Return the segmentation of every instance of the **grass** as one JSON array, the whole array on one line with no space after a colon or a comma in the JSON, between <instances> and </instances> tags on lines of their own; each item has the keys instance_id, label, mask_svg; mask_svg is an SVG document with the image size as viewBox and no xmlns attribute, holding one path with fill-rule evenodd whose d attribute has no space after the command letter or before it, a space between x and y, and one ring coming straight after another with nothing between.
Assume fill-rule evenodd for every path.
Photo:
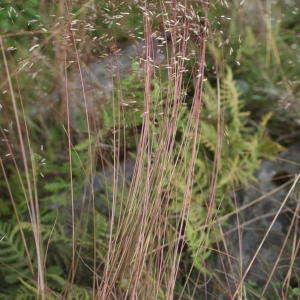
<instances>
[{"instance_id":1,"label":"grass","mask_svg":"<svg viewBox=\"0 0 300 300\"><path fill-rule=\"evenodd\" d=\"M246 207L239 207L235 195L239 187L245 185L259 166L260 158L273 158L282 148L267 137L268 131L274 139L281 139L276 129L283 124L290 127L289 139L295 140L298 125L292 118L298 99L298 75L293 68L299 59L299 46L296 38L297 20L288 17L300 15L296 8L257 1L257 6L219 1L209 3L190 0L182 3L158 1L122 2L83 1L79 3L38 1L18 4L3 4L0 38L1 57L1 122L2 146L0 151L2 172L0 182L3 189L0 234L0 275L4 278L0 286L1 299L277 299L297 299L299 292L297 257L299 245L299 201L292 207L293 217L286 238L293 236L286 276L280 281L273 275L282 256L284 245L263 287L247 280L247 275L272 227L270 226L246 269L242 269L243 253L242 239L244 231L240 212L264 199L266 195L253 201ZM116 62L125 43L137 44L143 37L145 45L141 57L133 59L131 67L125 70ZM107 78L91 88L85 83L90 63L101 61L107 64ZM226 239L227 222L231 215L236 217L240 248L234 257ZM153 60L153 53L158 47L165 58L162 62ZM251 11L256 10L260 26L252 23ZM212 257L220 261L219 269L211 269ZM294 192L299 176L291 181L290 193ZM273 224L284 207L287 197L273 218ZM115 87L111 93L102 93L106 86ZM281 13L287 13L280 27ZM159 37L159 47L152 37ZM238 96L243 95L245 108Z\"/></svg>"}]
</instances>

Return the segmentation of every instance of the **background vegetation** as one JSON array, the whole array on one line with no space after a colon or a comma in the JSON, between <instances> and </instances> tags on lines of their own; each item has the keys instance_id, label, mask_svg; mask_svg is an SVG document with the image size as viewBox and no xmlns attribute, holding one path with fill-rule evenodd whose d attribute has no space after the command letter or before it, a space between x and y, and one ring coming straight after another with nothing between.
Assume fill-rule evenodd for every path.
<instances>
[{"instance_id":1,"label":"background vegetation","mask_svg":"<svg viewBox=\"0 0 300 300\"><path fill-rule=\"evenodd\" d=\"M0 299L258 299L274 299L284 284L276 281L267 297L255 284L244 280L232 290L232 285L220 291L218 286L209 289L207 283L219 274L208 269L207 261L213 252L218 252L228 215L235 211L233 192L255 178L253 174L264 158L274 160L279 152L299 139L299 73L297 68L300 58L299 32L300 28L300 11L293 1L157 1L104 1L100 0L66 1L1 1L0 10L1 83L0 118L1 139L0 214ZM138 45L143 39L146 46L139 57L133 57L125 70L114 64L128 44ZM106 76L94 86L88 86L86 76L92 63L99 63ZM286 299L297 299L300 285L289 285L284 293ZM151 59L158 48L164 59Z\"/></svg>"}]
</instances>

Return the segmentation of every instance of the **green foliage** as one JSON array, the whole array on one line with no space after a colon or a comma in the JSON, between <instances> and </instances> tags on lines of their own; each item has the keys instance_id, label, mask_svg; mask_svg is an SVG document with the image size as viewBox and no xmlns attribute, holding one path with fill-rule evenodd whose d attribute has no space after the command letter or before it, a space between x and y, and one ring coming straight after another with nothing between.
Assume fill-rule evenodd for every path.
<instances>
[{"instance_id":1,"label":"green foliage","mask_svg":"<svg viewBox=\"0 0 300 300\"><path fill-rule=\"evenodd\" d=\"M283 150L282 146L274 142L264 133L267 123L274 113L268 112L262 119L256 131L248 122L250 112L243 111L244 103L239 97L240 93L230 68L226 66L226 75L221 84L221 107L220 114L224 114L224 129L219 138L217 130L218 116L217 102L218 96L216 90L209 82L205 82L204 105L200 117L209 121L202 121L199 128L198 143L199 147L194 169L194 184L191 199L189 215L186 221L186 235L194 265L197 269L202 270L201 262L210 255L210 247L215 241L216 237L209 234L201 228L206 224L207 208L210 197L210 176L213 170L214 158L218 151L217 140L222 139L222 149L215 198L215 203L211 212L212 216L222 216L232 209L231 192L233 188L247 184L249 180L255 181L254 171L258 169L262 159L274 159L276 154ZM144 101L144 84L140 77L137 67L133 63L131 75L122 80L122 97L128 101L122 105L112 105L110 109L105 109L105 116L110 116L114 114L114 118L105 118L105 124L107 128L111 128L121 120L121 126L128 127L142 125L141 109ZM153 82L154 89L150 97L153 105L157 103L158 95L162 92ZM183 114L178 125L182 137L187 120ZM178 188L182 193L182 198L186 187L178 175ZM190 160L190 150L180 154L185 162ZM173 208L176 211L180 211L181 207L177 201ZM154 117L157 111L152 111L150 116ZM173 198L178 200L178 190ZM128 103L136 98L134 105ZM133 83L136 88L132 89Z\"/></svg>"},{"instance_id":2,"label":"green foliage","mask_svg":"<svg viewBox=\"0 0 300 300\"><path fill-rule=\"evenodd\" d=\"M218 97L215 87L206 81L205 85L204 104L201 117L206 121L201 121L197 139L198 149L194 170L189 213L186 219L186 235L189 249L195 267L202 272L202 261L210 255L210 246L218 237L218 231L214 237L211 233L213 224L204 230L203 226L211 223L217 216L223 216L232 208L231 199L231 191L241 185L247 184L248 180L255 180L253 173L259 166L262 158L272 159L283 148L278 144L273 142L266 134L266 126L272 115L269 99L278 97L281 92L280 82L284 76L278 69L282 68L287 72L293 92L299 84L296 64L299 58L299 46L294 52L290 49L299 42L295 33L299 28L296 12L290 5L286 5L290 17L284 21L292 29L281 36L280 24L275 17L272 32L278 49L271 44L269 38L261 42L251 26L239 26L238 22L232 21L228 32L224 31L220 42L223 46L209 52L229 64L221 85L221 114L224 114L223 132L219 133L217 129L218 118L217 101ZM69 269L72 259L72 243L70 218L70 189L74 194L75 202L81 196L84 186L91 187L88 176L90 163L89 147L94 148L98 143L96 135L89 140L85 139L71 149L71 167L68 155L59 160L54 146L48 154L46 166L41 164L42 157L38 156L34 158L35 168L36 190L40 208L42 248L47 249L45 269L47 284L55 293L46 292L46 299L55 299L62 298L69 284L65 270ZM34 61L35 57L46 57L52 50L52 46L57 43L52 35L56 29L49 28L45 16L38 17L41 1L33 0L15 2L8 0L0 4L0 33L4 33L5 48L18 48L19 65L30 53L34 65L26 70L26 76L20 76L20 89L24 99L32 99L38 92L30 87L35 86L48 91L53 78L54 56L52 52L48 62ZM108 104L101 115L103 127L99 129L99 136L108 136L115 130L141 126L146 113L150 115L152 133L160 128L158 117L164 108L160 102L164 97L166 87L169 83L167 77L160 81L153 76L149 98L154 109L150 112L145 112L145 81L137 63L133 61L129 76L122 78L114 97L115 101ZM0 299L36 299L37 291L36 279L31 277L24 245L18 227L9 222L2 222L0 229ZM98 266L104 262L109 240L109 220L97 211L92 214L84 214L81 223L77 217L75 221L77 244L77 249L81 250L75 283L66 294L67 299L91 299L92 295L88 287L92 287L93 273L86 267L94 263L92 253L96 250ZM94 12L85 19L81 4L72 5L73 16L86 24L86 20L97 29L88 34L79 26L85 37L96 38L93 46L101 44L101 35L109 33L108 44L111 40L110 32L118 31L117 41L128 41L128 37L133 33L142 32L143 11L138 7L128 8L128 3L124 2L117 6L95 1L91 10L100 12L103 18L96 18ZM36 252L32 224L24 221L26 206L25 196L28 192L24 172L20 172L20 176L15 168L8 166L7 171L17 210L22 220L20 225L24 231L31 262L36 269ZM239 99L240 92L247 96L248 108L255 108L254 102L260 101L258 116L262 119L257 129L252 128L248 123L249 113L244 111L244 102ZM222 148L215 194L211 194L211 182L214 163L221 145L216 144L218 140L222 140ZM13 214L8 194L2 193L0 197L1 216L5 219ZM184 175L181 170L174 174L177 188L174 200L182 199L185 189ZM180 142L185 133L184 129L188 120L184 112L179 120L177 141ZM57 142L61 137L60 129L51 127L47 135ZM186 167L192 155L189 148L178 155ZM127 21L122 18L112 21L113 14L130 11L132 18ZM30 47L36 44L45 42L45 47L38 48L35 54L29 52ZM175 212L181 212L182 206L178 201L170 208ZM290 289L289 299L294 299L299 292L298 288ZM19 35L20 30L28 31L37 30L32 35ZM278 51L281 62L281 67L271 53ZM6 190L6 183L1 177L0 188ZM32 76L41 68L44 72L42 76ZM271 68L267 69L266 57L268 54ZM212 199L214 201L209 214L207 208ZM109 194L112 188L111 182L107 181ZM156 138L151 141L155 153ZM34 126L30 122L31 116L27 116L29 127ZM163 298L163 291L159 288L159 297ZM227 38L231 38L230 43L224 43ZM48 32L41 32L44 25ZM151 6L151 13L155 13L155 8ZM228 54L231 46L234 54ZM56 13L57 4L51 13ZM67 20L62 18L60 26ZM119 197L126 201L123 193ZM109 200L102 196L109 206ZM116 207L116 216L120 213ZM45 134L40 128L40 135ZM154 26L159 22L153 20ZM120 22L121 26L117 25L115 21ZM235 81L231 70L234 70ZM57 33L58 40L62 37ZM103 40L103 47L107 46ZM53 146L49 141L49 147Z\"/></svg>"},{"instance_id":3,"label":"green foliage","mask_svg":"<svg viewBox=\"0 0 300 300\"><path fill-rule=\"evenodd\" d=\"M6 300L14 300L14 298L13 297L9 295L5 292L4 293L0 292L0 295L1 299Z\"/></svg>"},{"instance_id":4,"label":"green foliage","mask_svg":"<svg viewBox=\"0 0 300 300\"><path fill-rule=\"evenodd\" d=\"M12 299L36 299L37 292L36 281L32 279L24 246L18 226L13 227L8 223L0 223L0 236L3 237L0 244L0 274L2 279L0 285L0 292L5 289L7 295L11 295ZM72 237L66 226L66 219L64 225L57 222L51 225L47 225L52 219L41 217L41 238L45 249L40 249L43 253L47 246L47 258L45 271L48 287L62 295L68 283L65 278L66 274L62 271L68 269L72 260ZM67 292L68 299L90 299L91 296L89 288L84 287L84 283L91 282L93 275L91 271L85 267L85 263L93 264L93 258L90 254L96 246L98 264L104 259L107 249L109 237L109 230L108 221L102 214L95 213L96 220L90 215L86 215L89 221L87 227L77 221L76 228L81 228L77 245L80 255L78 269L79 278L84 277L84 281L81 280L80 286L72 285L72 291ZM30 261L36 267L36 255L35 242L33 238L33 228L31 222L22 222L21 226L25 235L26 242L30 252ZM97 239L92 235L94 222L96 223L97 235ZM59 299L52 294L47 292L47 299ZM8 284L11 288L7 288Z\"/></svg>"},{"instance_id":5,"label":"green foliage","mask_svg":"<svg viewBox=\"0 0 300 300\"><path fill-rule=\"evenodd\" d=\"M243 37L242 46L237 49L236 52L236 60L240 61L245 55L249 56L253 56L254 55L256 51L255 50L256 40L253 32L250 26L247 26L245 30L245 36Z\"/></svg>"},{"instance_id":6,"label":"green foliage","mask_svg":"<svg viewBox=\"0 0 300 300\"><path fill-rule=\"evenodd\" d=\"M25 175L24 171L17 172L17 170L12 166L8 166L6 170L12 195L15 201L15 204L20 215L24 213L27 209L24 194L24 188L20 182L20 176L21 180L25 180ZM2 218L6 219L7 218L11 218L14 214L9 193L7 191L7 184L5 180L1 178L0 182L0 186L4 192L0 196L1 214Z\"/></svg>"},{"instance_id":7,"label":"green foliage","mask_svg":"<svg viewBox=\"0 0 300 300\"><path fill-rule=\"evenodd\" d=\"M18 288L15 300L35 300L39 292L36 285L25 281L21 279L20 281L23 285ZM66 299L71 300L78 300L82 299L89 300L91 296L90 292L86 289L76 285L72 285L72 292L68 293ZM51 274L49 271L48 278L50 288L55 282L55 288L59 287L59 291L63 291L68 284L67 280L56 274ZM53 293L46 291L45 294L46 299L53 300L60 299L60 293Z\"/></svg>"},{"instance_id":8,"label":"green foliage","mask_svg":"<svg viewBox=\"0 0 300 300\"><path fill-rule=\"evenodd\" d=\"M209 201L211 201L211 176L214 166L214 160L220 148L218 141L220 138L222 142L221 158L218 169L218 177L214 200L210 213L212 217L209 224L216 214L219 216L225 215L232 207L230 195L232 190L236 188L240 185L246 185L249 180L256 180L253 175L255 170L259 168L260 164L262 158L274 159L274 157L278 152L283 150L283 147L272 141L269 137L265 135L265 128L268 121L272 115L272 113L267 114L260 123L259 129L255 132L253 128L247 124L247 119L249 112L242 111L243 105L243 101L240 100L231 69L227 67L226 77L222 80L221 89L221 104L220 119L223 112L225 112L224 130L218 138L217 126L218 122L218 112L216 106L218 99L217 91L206 81L205 85L204 104L201 117L209 121L201 121L197 141L199 148L195 164L194 173L194 186L191 196L190 211L186 221L186 229L187 239L195 267L201 270L202 259L210 254L209 248L215 241L216 237L209 234L203 228L207 221ZM183 160L190 161L191 149L180 154ZM182 199L185 189L185 185L178 185L182 195ZM176 202L175 210L182 209ZM181 122L186 125L187 120L183 118ZM206 249L200 249L205 245Z\"/></svg>"},{"instance_id":9,"label":"green foliage","mask_svg":"<svg viewBox=\"0 0 300 300\"><path fill-rule=\"evenodd\" d=\"M1 3L0 18L0 28L6 32L14 30L18 30L25 29L33 24L37 26L38 25L37 14L38 14L39 2L38 0L33 0L21 1L21 4L15 4L16 1L5 1Z\"/></svg>"},{"instance_id":10,"label":"green foliage","mask_svg":"<svg viewBox=\"0 0 300 300\"><path fill-rule=\"evenodd\" d=\"M1 239L0 246L0 275L2 279L0 283L0 290L6 288L8 283L11 288L10 292L14 293L14 285L18 282L19 278L24 278L30 275L30 269L28 264L28 260L21 235L18 226L14 226L8 223L4 223L0 222L0 235ZM34 242L28 246L31 261L35 264L35 254Z\"/></svg>"},{"instance_id":11,"label":"green foliage","mask_svg":"<svg viewBox=\"0 0 300 300\"><path fill-rule=\"evenodd\" d=\"M95 137L91 136L91 146L88 140L84 140L73 147L71 151L72 162L71 175L69 161L59 164L54 160L45 160L39 155L33 155L36 172L37 195L39 200L40 221L41 253L47 250L45 266L45 272L48 286L59 294L63 294L68 284L64 270L68 270L72 261L72 233L70 221L71 217L70 192L71 187L74 193L75 205L79 205L78 201L81 201L85 183L90 188L90 183L85 179L88 172L89 160L88 148L93 147L96 141ZM4 237L0 243L0 275L2 279L0 283L0 294L5 288L5 294L13 297L7 299L36 299L37 289L35 280L32 278L28 264L32 263L36 268L36 251L32 223L27 221L21 221L20 225L24 233L27 246L30 252L29 263L18 226L12 226L10 222L0 223L0 238ZM79 276L74 279L80 281L80 286L72 285L72 291L67 292L68 299L91 299L90 290L83 285L87 284L89 288L93 279L93 274L84 264L93 264L94 257L90 255L96 248L97 264L101 263L105 256L109 239L109 220L97 211L93 214L83 211L81 223L78 217L80 212L76 212L75 231L78 236L77 247L78 254L77 258L79 262L77 269ZM19 177L16 170L12 169L9 175L9 182L11 187L21 187L13 189L13 197L20 215L21 219L27 219L25 208L24 193L28 193L27 185L21 185L20 181L26 182L24 174ZM47 299L58 299L53 294L46 292ZM74 186L70 187L70 179L72 175ZM94 234L94 223L97 234ZM9 200L4 204L9 206ZM39 173L43 171L43 177Z\"/></svg>"},{"instance_id":12,"label":"green foliage","mask_svg":"<svg viewBox=\"0 0 300 300\"><path fill-rule=\"evenodd\" d=\"M290 300L298 299L300 292L299 287L294 287L296 288L289 287L289 291L288 298Z\"/></svg>"},{"instance_id":13,"label":"green foliage","mask_svg":"<svg viewBox=\"0 0 300 300\"><path fill-rule=\"evenodd\" d=\"M131 129L142 125L143 120L146 113L150 115L150 120L154 121L163 110L160 100L166 91L168 83L167 79L162 81L158 79L151 78L151 90L149 95L151 111L146 112L144 107L145 99L145 80L144 76L147 76L140 69L140 64L132 59L131 67L128 76L121 78L119 87L115 89L115 99L120 99L117 101L111 101L103 111L103 121L105 132L103 133L111 132L112 128L118 127ZM118 94L121 89L122 92Z\"/></svg>"},{"instance_id":14,"label":"green foliage","mask_svg":"<svg viewBox=\"0 0 300 300\"><path fill-rule=\"evenodd\" d=\"M89 141L85 140L75 147L71 154L72 158L72 174L70 174L70 165L68 161L66 161L61 164L56 162L56 157L48 151L47 153L42 153L50 158L48 159L43 158L42 156L37 154L32 156L32 161L35 167L35 173L29 174L35 177L35 183L37 187L37 196L40 201L40 210L41 214L48 213L49 204L58 208L66 208L69 194L71 177L71 175L75 183L73 189L75 198L81 193L84 185L84 180L82 180L82 174L86 173L84 167L88 161L87 142ZM29 193L24 170L18 170L10 165L6 171L9 185L11 189L12 195L19 217L23 220L28 208L25 199L28 198ZM1 215L5 218L14 216L12 209L11 200L8 193L3 193L0 197L0 203L2 204ZM0 180L0 184L6 191L7 184L4 180ZM33 178L31 178L31 187L34 186ZM92 138L92 143L94 143L94 139ZM50 149L52 152L54 149Z\"/></svg>"}]
</instances>

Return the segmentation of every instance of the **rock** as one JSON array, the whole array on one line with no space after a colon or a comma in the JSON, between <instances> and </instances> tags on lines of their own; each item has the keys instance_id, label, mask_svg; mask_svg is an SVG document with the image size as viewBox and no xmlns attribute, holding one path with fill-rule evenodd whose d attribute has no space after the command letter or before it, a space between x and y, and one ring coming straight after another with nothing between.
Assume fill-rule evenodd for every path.
<instances>
[{"instance_id":1,"label":"rock","mask_svg":"<svg viewBox=\"0 0 300 300\"><path fill-rule=\"evenodd\" d=\"M143 63L146 58L145 39L120 49L117 48L105 57L101 58L99 62L91 62L87 64L80 62L81 71L81 75L76 62L70 65L70 71L67 84L68 88L69 109L75 114L76 108L85 109L85 104L82 84L83 82L85 97L89 111L97 111L99 107L107 102L112 94L114 86L114 82L118 82L118 75L121 78L129 75L132 63L132 59L139 64L141 72L143 67ZM56 87L51 93L42 95L43 101L38 103L32 108L31 117L45 117L44 115L49 113L49 111L60 103L59 113L63 113L66 109L66 91L65 74L56 82ZM165 60L165 56L163 52L164 47L161 43L162 37L152 37L152 48L150 52L150 60L153 64L159 64Z\"/></svg>"},{"instance_id":2,"label":"rock","mask_svg":"<svg viewBox=\"0 0 300 300\"><path fill-rule=\"evenodd\" d=\"M299 236L299 221L292 221L299 199L297 195L298 184L295 190L287 197L293 183L281 187L300 173L300 142L291 146L279 156L276 162L266 160L262 162L261 167L255 175L259 183L250 183L248 188L239 191L235 194L238 210L241 209L238 214L231 217L228 221L229 229L223 228L225 246L221 245L221 251L227 252L229 256L216 254L212 255L208 263L213 274L213 278L209 283L210 287L220 286L217 277L223 282L224 287L219 296L223 299L229 299L230 294L227 290L231 290L232 297L246 271L247 273L244 283L248 286L247 291L248 299L260 299L259 295L266 285L271 275L272 283L282 284L288 274L291 262L295 234ZM275 295L276 286L270 284L266 287L268 295ZM300 277L300 271L294 266L291 270L292 278ZM249 290L250 285L255 285L253 289L258 294L254 297ZM254 256L257 251L256 259L252 262ZM285 203L281 211L279 207ZM274 216L280 211L278 218ZM281 294L280 286L277 292ZM274 267L273 277L271 274ZM293 284L293 278L290 283Z\"/></svg>"}]
</instances>

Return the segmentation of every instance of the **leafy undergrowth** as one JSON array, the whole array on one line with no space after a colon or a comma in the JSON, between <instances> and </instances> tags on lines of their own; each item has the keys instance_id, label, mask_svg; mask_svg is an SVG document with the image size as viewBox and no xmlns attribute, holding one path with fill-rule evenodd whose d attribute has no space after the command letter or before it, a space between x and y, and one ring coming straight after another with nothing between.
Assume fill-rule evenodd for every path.
<instances>
[{"instance_id":1,"label":"leafy undergrowth","mask_svg":"<svg viewBox=\"0 0 300 300\"><path fill-rule=\"evenodd\" d=\"M0 14L1 78L1 146L0 247L0 299L205 299L224 297L235 299L273 298L284 283L286 289L282 295L286 299L293 299L299 291L294 279L289 283L271 282L275 290L268 297L262 287L247 281L245 272L234 290L223 282L209 286L210 279L219 275L207 269L207 262L213 252L222 252L218 246L224 239L222 228L230 226L226 220L238 211L232 199L235 190L255 179L253 175L264 158L272 160L284 148L269 137L280 139L273 124L289 124L291 131L282 132L294 141L297 124L292 113L283 112L282 107L297 110L299 76L292 67L299 59L299 47L296 37L297 17L288 20L288 16L300 16L297 9L259 2L258 24L246 18L254 8L249 4L221 1L210 3L192 0L187 3L127 1L123 2L83 1L47 3L33 0L18 4L4 3ZM295 266L299 244L295 241L290 264ZM133 44L139 54L126 53L128 44ZM280 12L287 14L280 24Z\"/></svg>"}]
</instances>

